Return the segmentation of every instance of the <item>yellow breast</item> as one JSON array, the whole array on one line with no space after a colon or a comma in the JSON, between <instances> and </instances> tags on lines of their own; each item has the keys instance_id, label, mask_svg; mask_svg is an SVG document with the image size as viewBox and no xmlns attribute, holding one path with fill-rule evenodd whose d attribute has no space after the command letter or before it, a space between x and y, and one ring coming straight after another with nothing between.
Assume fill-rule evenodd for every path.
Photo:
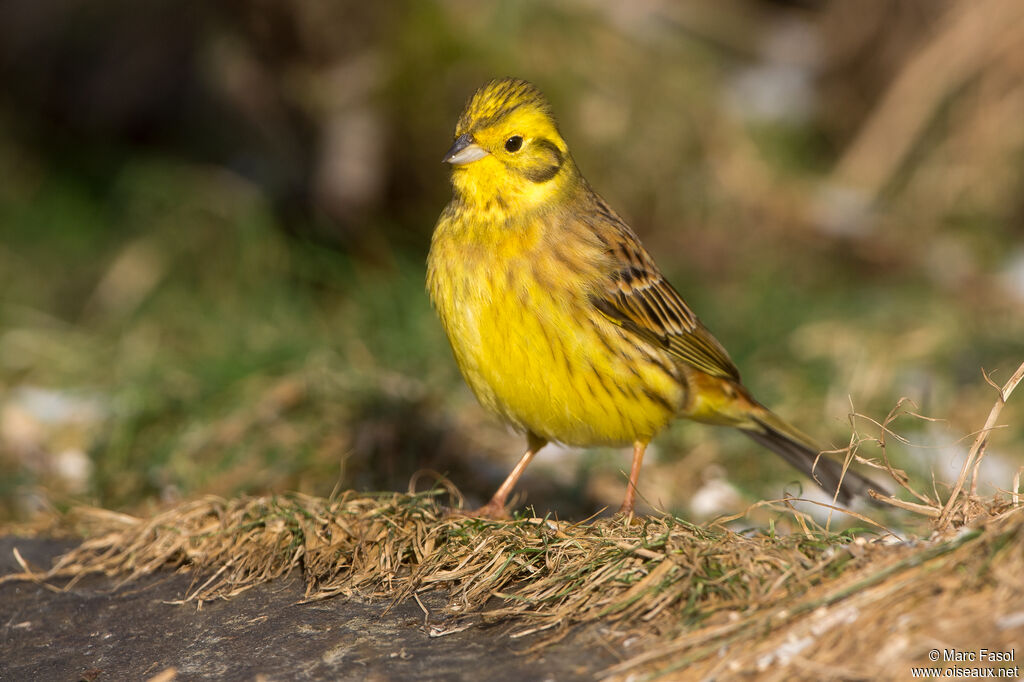
<instances>
[{"instance_id":1,"label":"yellow breast","mask_svg":"<svg viewBox=\"0 0 1024 682\"><path fill-rule=\"evenodd\" d=\"M586 235L559 239L550 215L518 226L482 224L478 215L472 220L450 208L442 217L435 232L428 261L428 289L448 336L461 372L481 403L510 423L546 439L574 445L615 445L653 438L677 414L685 398L673 364L656 349L631 338L593 309L587 298L605 255L600 245Z\"/></svg>"}]
</instances>

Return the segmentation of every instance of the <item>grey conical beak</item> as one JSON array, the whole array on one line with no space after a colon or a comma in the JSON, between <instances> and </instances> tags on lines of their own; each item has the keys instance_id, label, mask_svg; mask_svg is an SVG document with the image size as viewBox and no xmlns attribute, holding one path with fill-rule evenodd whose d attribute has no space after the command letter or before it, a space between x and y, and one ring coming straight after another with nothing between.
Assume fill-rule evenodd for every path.
<instances>
[{"instance_id":1,"label":"grey conical beak","mask_svg":"<svg viewBox=\"0 0 1024 682\"><path fill-rule=\"evenodd\" d=\"M452 146L445 155L442 162L454 165L464 165L478 160L489 154L488 152L478 145L472 135L467 133L457 137Z\"/></svg>"}]
</instances>

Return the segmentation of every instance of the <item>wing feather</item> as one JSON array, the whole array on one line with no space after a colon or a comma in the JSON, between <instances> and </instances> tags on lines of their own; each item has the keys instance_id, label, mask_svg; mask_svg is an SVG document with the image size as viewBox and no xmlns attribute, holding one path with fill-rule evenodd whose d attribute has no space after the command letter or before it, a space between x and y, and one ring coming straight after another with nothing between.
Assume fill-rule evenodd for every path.
<instances>
[{"instance_id":1,"label":"wing feather","mask_svg":"<svg viewBox=\"0 0 1024 682\"><path fill-rule=\"evenodd\" d=\"M649 342L659 346L681 361L706 374L739 381L739 372L720 343L703 325L678 293L664 277L633 231L597 196L593 195L596 205L592 228L605 245L611 263L606 278L591 296L591 301L599 312L615 324Z\"/></svg>"}]
</instances>

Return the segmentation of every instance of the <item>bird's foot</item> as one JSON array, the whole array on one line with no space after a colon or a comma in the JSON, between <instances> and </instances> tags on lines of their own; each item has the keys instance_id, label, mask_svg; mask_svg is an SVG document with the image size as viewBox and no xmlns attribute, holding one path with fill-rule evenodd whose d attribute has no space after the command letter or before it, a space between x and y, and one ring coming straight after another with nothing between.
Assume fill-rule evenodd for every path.
<instances>
[{"instance_id":1,"label":"bird's foot","mask_svg":"<svg viewBox=\"0 0 1024 682\"><path fill-rule=\"evenodd\" d=\"M614 518L623 520L626 524L631 526L638 525L641 523L640 519L636 516L632 506L623 505L615 514Z\"/></svg>"},{"instance_id":2,"label":"bird's foot","mask_svg":"<svg viewBox=\"0 0 1024 682\"><path fill-rule=\"evenodd\" d=\"M476 509L472 510L452 509L448 511L450 516L460 516L472 518L483 518L497 520L507 520L512 518L503 505L492 500L490 502Z\"/></svg>"},{"instance_id":3,"label":"bird's foot","mask_svg":"<svg viewBox=\"0 0 1024 682\"><path fill-rule=\"evenodd\" d=\"M492 500L476 510L474 510L467 513L472 516L500 520L506 520L511 518L511 516L503 504Z\"/></svg>"}]
</instances>

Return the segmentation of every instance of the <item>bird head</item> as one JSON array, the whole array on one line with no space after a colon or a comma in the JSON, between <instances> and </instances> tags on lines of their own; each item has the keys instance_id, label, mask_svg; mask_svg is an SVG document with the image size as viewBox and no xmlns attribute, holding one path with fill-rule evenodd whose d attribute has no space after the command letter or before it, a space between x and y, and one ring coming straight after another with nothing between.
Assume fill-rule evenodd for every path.
<instances>
[{"instance_id":1,"label":"bird head","mask_svg":"<svg viewBox=\"0 0 1024 682\"><path fill-rule=\"evenodd\" d=\"M478 89L470 99L457 123L454 142L442 161L452 165L452 178L456 193L463 201L483 205L495 202L506 205L514 212L547 205L568 187L576 177L576 171L566 144L559 133L548 103L541 92L531 84L522 80L507 78L492 81Z\"/></svg>"}]
</instances>

